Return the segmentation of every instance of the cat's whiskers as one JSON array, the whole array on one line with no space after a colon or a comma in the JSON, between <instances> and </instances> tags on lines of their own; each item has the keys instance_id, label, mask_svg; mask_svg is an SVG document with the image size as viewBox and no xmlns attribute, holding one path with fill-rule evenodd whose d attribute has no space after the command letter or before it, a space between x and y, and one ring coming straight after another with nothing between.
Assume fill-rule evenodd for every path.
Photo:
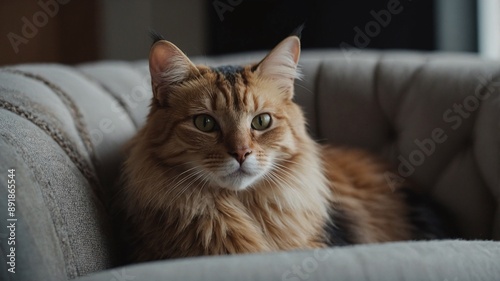
<instances>
[{"instance_id":1,"label":"cat's whiskers","mask_svg":"<svg viewBox=\"0 0 500 281\"><path fill-rule=\"evenodd\" d=\"M199 188L198 197L200 197L202 191L210 181L210 177L209 174L205 173L204 177L203 178L201 187Z\"/></svg>"},{"instance_id":2,"label":"cat's whiskers","mask_svg":"<svg viewBox=\"0 0 500 281\"><path fill-rule=\"evenodd\" d=\"M275 189L271 189L273 194L273 197L275 201L274 203L277 205L280 211L283 211L283 207L281 203L280 196L276 194L277 193L273 190ZM271 181L275 183L275 185L280 185L278 184L280 183L273 179L272 175L268 176L267 174L266 177L269 177ZM272 186L271 184L270 186Z\"/></svg>"},{"instance_id":3,"label":"cat's whiskers","mask_svg":"<svg viewBox=\"0 0 500 281\"><path fill-rule=\"evenodd\" d=\"M289 182L288 182L273 171L266 176L269 176L271 180L275 183L275 187L276 187L282 191L286 192L287 191L292 190L293 193L294 191L295 190L291 187ZM283 208L281 202L281 200L277 200L277 198L274 193L275 199L276 200L278 201L274 202L279 205L281 211ZM297 209L297 207L294 202L290 202L292 207L292 208Z\"/></svg>"},{"instance_id":4,"label":"cat's whiskers","mask_svg":"<svg viewBox=\"0 0 500 281\"><path fill-rule=\"evenodd\" d=\"M203 189L207 183L209 179L208 175L207 174L202 172L203 171L198 171L201 172L196 174L201 174L203 179L202 182L203 183L201 187L198 188L198 196L193 199L200 198L202 197L200 196ZM192 184L195 181L200 179L200 176L197 177L184 187L182 191L179 191L178 196L182 195ZM191 193L187 196L189 200L196 190L197 189L192 189ZM163 218L166 214L165 210L160 217L160 221L162 221Z\"/></svg>"},{"instance_id":5,"label":"cat's whiskers","mask_svg":"<svg viewBox=\"0 0 500 281\"><path fill-rule=\"evenodd\" d=\"M291 178L298 184L300 185L307 186L307 185L304 181L293 174L295 171L288 167L280 164L278 163L273 163L273 165L272 167L278 171L284 173L284 176Z\"/></svg>"},{"instance_id":6,"label":"cat's whiskers","mask_svg":"<svg viewBox=\"0 0 500 281\"><path fill-rule=\"evenodd\" d=\"M197 190L199 195L206 183L207 177L208 176L204 171L200 170L197 177L189 182L187 185L191 187L198 181L200 181L197 187L195 188L191 188L191 191L188 196L187 194L187 199L190 200L192 199L192 196Z\"/></svg>"},{"instance_id":7,"label":"cat's whiskers","mask_svg":"<svg viewBox=\"0 0 500 281\"><path fill-rule=\"evenodd\" d=\"M286 175L280 175L279 172L283 172L283 173L287 172L274 165L276 163L273 163L273 168L269 173L270 177L271 176L279 182L275 185L280 189L282 189L282 190L287 192L291 192L295 194L294 196L298 198L301 198L304 194L300 193L297 187L304 183L295 177L291 178ZM294 205L294 208L298 207ZM288 175L290 175L289 172Z\"/></svg>"},{"instance_id":8,"label":"cat's whiskers","mask_svg":"<svg viewBox=\"0 0 500 281\"><path fill-rule=\"evenodd\" d=\"M195 167L193 167L182 172L172 179L170 182L171 183L175 182L178 178L187 173L189 173L188 175L192 174L188 172L190 172L196 169L197 169L196 165ZM177 185L173 187L170 188L175 188Z\"/></svg>"},{"instance_id":9,"label":"cat's whiskers","mask_svg":"<svg viewBox=\"0 0 500 281\"><path fill-rule=\"evenodd\" d=\"M279 170L286 174L286 175L295 179L296 181L304 186L305 186L309 185L304 181L304 179L298 177L293 173L297 172L295 171L289 167L278 163L274 163L274 167Z\"/></svg>"},{"instance_id":10,"label":"cat's whiskers","mask_svg":"<svg viewBox=\"0 0 500 281\"><path fill-rule=\"evenodd\" d=\"M292 190L295 190L294 186L295 186L294 182L290 182L290 180L284 177L277 173L277 170L272 170L269 174L276 179L281 183L286 184L286 186ZM278 187L281 188L281 186Z\"/></svg>"},{"instance_id":11,"label":"cat's whiskers","mask_svg":"<svg viewBox=\"0 0 500 281\"><path fill-rule=\"evenodd\" d=\"M198 170L191 173L173 187L172 186L172 190L177 190L177 192L173 197L171 200L174 202L182 195L191 187L193 183L200 179L203 175L203 171L202 170ZM191 179L191 181L183 187L181 189L177 189L177 187L189 179ZM191 178L196 177L193 179Z\"/></svg>"},{"instance_id":12,"label":"cat's whiskers","mask_svg":"<svg viewBox=\"0 0 500 281\"><path fill-rule=\"evenodd\" d=\"M295 83L295 86L298 86L304 89L309 93L312 94L313 92L308 88L303 85L299 84L300 83Z\"/></svg>"},{"instance_id":13,"label":"cat's whiskers","mask_svg":"<svg viewBox=\"0 0 500 281\"><path fill-rule=\"evenodd\" d=\"M167 187L171 190L174 191L182 184L193 177L198 175L202 172L199 170L194 170L198 168L196 167L191 168L193 169L189 169L190 173L189 173L181 179L175 183L175 185ZM171 183L174 183L175 181L180 175L173 179ZM192 171L193 170L195 171Z\"/></svg>"},{"instance_id":14,"label":"cat's whiskers","mask_svg":"<svg viewBox=\"0 0 500 281\"><path fill-rule=\"evenodd\" d=\"M308 165L295 161L287 159L279 159L279 161L287 162L288 163L299 166L305 168L310 168L310 165Z\"/></svg>"},{"instance_id":15,"label":"cat's whiskers","mask_svg":"<svg viewBox=\"0 0 500 281\"><path fill-rule=\"evenodd\" d=\"M173 194L170 194L174 192L175 192L177 187L195 174L197 174L197 171L192 172L192 170L196 169L198 167L194 167L192 168L187 170L177 176L173 179L171 179L165 182L156 183L156 185L162 185L166 186L163 188L159 188L157 192L152 194L148 201L148 205L156 199L161 194L159 193L164 193L163 195L167 197ZM185 172L189 172L188 174L183 177L180 181L176 183L173 187L169 186L170 184L174 183L177 178L183 174L187 173ZM172 202L174 201L169 201Z\"/></svg>"},{"instance_id":16,"label":"cat's whiskers","mask_svg":"<svg viewBox=\"0 0 500 281\"><path fill-rule=\"evenodd\" d=\"M142 183L149 180L153 178L160 178L172 170L180 166L185 165L192 163L197 161L190 161L186 162L180 163L179 164L172 166L168 169L163 171L159 174L158 175L152 174L148 177L146 177L136 181L136 183ZM116 189L114 193L111 197L112 202L114 202L122 193L125 188L125 185L121 184L121 181L120 184L116 186ZM163 165L160 163L155 163L153 167L158 167ZM150 200L148 203L152 202Z\"/></svg>"},{"instance_id":17,"label":"cat's whiskers","mask_svg":"<svg viewBox=\"0 0 500 281\"><path fill-rule=\"evenodd\" d=\"M262 176L262 180L264 180L266 185L269 185L267 186L265 187L271 187L272 185L272 183L268 175L266 174L265 174Z\"/></svg>"},{"instance_id":18,"label":"cat's whiskers","mask_svg":"<svg viewBox=\"0 0 500 281\"><path fill-rule=\"evenodd\" d=\"M186 165L197 162L198 161L189 161L187 162L180 163L178 164L170 167L170 168L163 171L160 174L156 175L153 174L152 176L144 178L135 182L140 183L157 177L162 177L169 172L174 169L180 167L178 166ZM154 167L164 166L163 165L162 163L155 163Z\"/></svg>"},{"instance_id":19,"label":"cat's whiskers","mask_svg":"<svg viewBox=\"0 0 500 281\"><path fill-rule=\"evenodd\" d=\"M196 189L192 189L191 193L189 196L189 198L198 190L196 197L193 197L194 200L198 200L202 198L203 197L202 193L205 188L210 181L210 175L207 173L202 173L201 182L201 186L199 185Z\"/></svg>"}]
</instances>

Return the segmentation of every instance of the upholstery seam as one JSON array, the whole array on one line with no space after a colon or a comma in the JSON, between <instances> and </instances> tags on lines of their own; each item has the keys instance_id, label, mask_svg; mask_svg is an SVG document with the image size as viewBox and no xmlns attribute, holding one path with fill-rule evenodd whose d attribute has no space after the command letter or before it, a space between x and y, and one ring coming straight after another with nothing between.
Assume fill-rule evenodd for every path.
<instances>
[{"instance_id":1,"label":"upholstery seam","mask_svg":"<svg viewBox=\"0 0 500 281\"><path fill-rule=\"evenodd\" d=\"M88 81L96 85L102 89L106 94L118 103L127 114L133 125L135 130L139 129L139 124L137 124L135 119L133 118L132 117L131 110L123 100L116 92L112 90L106 85L97 79L87 74L83 71L80 69L75 68L76 71L83 77Z\"/></svg>"},{"instance_id":2,"label":"upholstery seam","mask_svg":"<svg viewBox=\"0 0 500 281\"><path fill-rule=\"evenodd\" d=\"M61 88L45 78L41 76L36 74L23 71L16 69L4 69L3 71L19 75L41 82L50 88L60 99L66 106L72 117L73 117L75 126L80 138L88 152L93 165L96 170L99 166L99 162L95 154L95 150L85 123L83 115L78 108L75 103L66 92L61 89Z\"/></svg>"},{"instance_id":3,"label":"upholstery seam","mask_svg":"<svg viewBox=\"0 0 500 281\"><path fill-rule=\"evenodd\" d=\"M393 119L389 118L389 120L398 120L400 115L401 115L401 106L404 99L402 97L407 95L401 94L406 92L408 92L408 90L416 79L416 76L420 74L428 63L430 58L426 57L425 57L423 62L418 68L413 71L407 83L402 87L397 96L398 96L398 100L396 105L398 109L395 113ZM395 133L398 133L397 129L396 124L393 124L393 126L396 130L397 132Z\"/></svg>"},{"instance_id":4,"label":"upholstery seam","mask_svg":"<svg viewBox=\"0 0 500 281\"><path fill-rule=\"evenodd\" d=\"M64 223L60 225L67 225L66 220L62 214L61 210L58 205L53 203L57 201L52 191L52 188L42 188L42 186L52 186L50 180L46 182L40 180L36 173L33 172L33 167L30 162L26 162L26 154L22 149L18 151L16 143L11 139L13 138L4 135L3 140L14 148L17 154L22 156L22 159L29 169L29 173L31 174L32 178L37 180L40 185L40 191L42 195L42 200L44 201L45 205L50 213L50 218L52 219L54 230L58 238L60 245L65 265L65 273L70 278L75 278L79 275L74 253L69 242L70 241L68 232L66 228L57 227L58 222L64 221ZM22 117L17 113L4 107L2 108L20 117ZM0 102L0 106L3 106L2 100ZM44 190L48 192L43 192Z\"/></svg>"},{"instance_id":5,"label":"upholstery seam","mask_svg":"<svg viewBox=\"0 0 500 281\"><path fill-rule=\"evenodd\" d=\"M38 127L54 140L62 149L89 182L95 194L101 203L102 194L101 193L100 184L94 170L87 164L83 157L79 154L70 140L66 139L61 131L48 125L45 121L39 119L38 117L27 111L6 101L0 99L0 107L13 113L31 122Z\"/></svg>"},{"instance_id":6,"label":"upholstery seam","mask_svg":"<svg viewBox=\"0 0 500 281\"><path fill-rule=\"evenodd\" d=\"M380 54L377 59L376 64L374 69L373 90L373 94L375 98L377 104L382 115L384 120L389 127L389 132L386 133L386 136L389 141L392 141L391 136L388 134L393 133L390 131L397 131L393 128L395 127L393 123L391 121L388 114L384 111L381 100L379 88L380 78L380 74L382 65L382 61L384 57L384 54ZM382 150L384 149L384 148L382 143L382 147L378 149ZM396 135L395 137L397 137L397 133ZM395 140L398 138L395 138L394 142Z\"/></svg>"}]
</instances>

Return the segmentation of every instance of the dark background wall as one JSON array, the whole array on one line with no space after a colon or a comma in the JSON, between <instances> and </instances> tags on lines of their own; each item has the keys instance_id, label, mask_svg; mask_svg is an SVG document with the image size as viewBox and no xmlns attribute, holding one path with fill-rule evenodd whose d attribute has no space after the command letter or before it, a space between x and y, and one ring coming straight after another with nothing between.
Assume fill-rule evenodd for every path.
<instances>
[{"instance_id":1,"label":"dark background wall","mask_svg":"<svg viewBox=\"0 0 500 281\"><path fill-rule=\"evenodd\" d=\"M268 48L289 34L296 26L305 23L302 41L303 48L340 48L349 45L353 47L374 48L389 48L429 50L436 49L435 40L434 1L406 1L370 0L346 1L321 1L317 0L309 1L294 0L284 1L245 0L241 1L233 1L237 4L230 10L223 6L217 11L214 3L208 3L207 11L211 6L214 11L209 13L210 29L209 53L218 54ZM230 5L231 1L219 1ZM225 11L221 19L221 11Z\"/></svg>"},{"instance_id":2,"label":"dark background wall","mask_svg":"<svg viewBox=\"0 0 500 281\"><path fill-rule=\"evenodd\" d=\"M51 1L42 0L40 6L39 1L29 0L0 0L0 65L28 62L54 62L75 63L92 60L99 58L99 40L98 35L99 27L98 0L72 1L64 0L67 4L63 4L53 1L56 5L45 5Z\"/></svg>"},{"instance_id":3,"label":"dark background wall","mask_svg":"<svg viewBox=\"0 0 500 281\"><path fill-rule=\"evenodd\" d=\"M155 29L177 45L189 55L214 55L256 50L269 49L293 31L299 24L305 23L302 40L303 49L316 48L400 49L468 51L476 52L478 48L477 35L476 0L359 0L355 1L299 0L98 0L0 0L0 65L28 62L57 62L70 64L103 59L115 59L132 60L146 58L151 41L148 37L149 28Z\"/></svg>"}]
</instances>

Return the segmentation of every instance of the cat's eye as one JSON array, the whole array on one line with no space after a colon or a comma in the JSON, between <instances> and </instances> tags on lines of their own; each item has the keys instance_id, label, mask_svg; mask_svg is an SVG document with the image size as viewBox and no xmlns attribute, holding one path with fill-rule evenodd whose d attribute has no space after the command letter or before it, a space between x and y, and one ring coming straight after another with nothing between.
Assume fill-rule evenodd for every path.
<instances>
[{"instance_id":1,"label":"cat's eye","mask_svg":"<svg viewBox=\"0 0 500 281\"><path fill-rule=\"evenodd\" d=\"M204 114L200 115L198 115L194 117L194 123L195 127L201 131L206 132L211 132L215 130L217 126L217 125L214 118L208 115Z\"/></svg>"},{"instance_id":2,"label":"cat's eye","mask_svg":"<svg viewBox=\"0 0 500 281\"><path fill-rule=\"evenodd\" d=\"M264 130L270 127L271 123L271 115L267 113L262 113L264 114L260 114L254 117L251 124L252 128L256 130Z\"/></svg>"}]
</instances>

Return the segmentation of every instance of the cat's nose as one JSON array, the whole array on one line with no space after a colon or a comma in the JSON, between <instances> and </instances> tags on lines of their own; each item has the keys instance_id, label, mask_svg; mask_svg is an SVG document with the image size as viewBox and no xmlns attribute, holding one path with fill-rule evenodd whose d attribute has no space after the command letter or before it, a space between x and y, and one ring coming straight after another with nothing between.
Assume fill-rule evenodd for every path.
<instances>
[{"instance_id":1,"label":"cat's nose","mask_svg":"<svg viewBox=\"0 0 500 281\"><path fill-rule=\"evenodd\" d=\"M240 164L241 166L245 160L252 152L252 151L250 148L246 147L242 147L240 148L239 148L235 151L229 152L229 154L235 158Z\"/></svg>"}]
</instances>

